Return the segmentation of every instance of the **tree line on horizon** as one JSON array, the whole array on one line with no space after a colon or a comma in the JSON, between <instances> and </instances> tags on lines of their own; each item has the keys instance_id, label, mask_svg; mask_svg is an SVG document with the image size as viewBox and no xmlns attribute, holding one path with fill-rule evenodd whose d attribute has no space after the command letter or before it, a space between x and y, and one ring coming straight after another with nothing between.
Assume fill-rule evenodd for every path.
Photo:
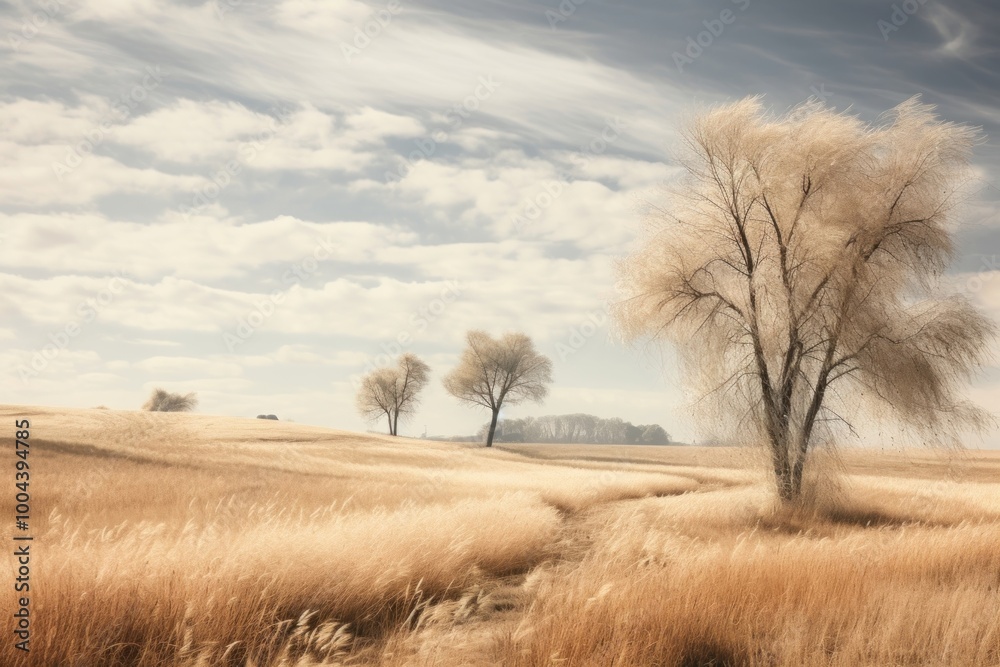
<instances>
[{"instance_id":1,"label":"tree line on horizon","mask_svg":"<svg viewBox=\"0 0 1000 667\"><path fill-rule=\"evenodd\" d=\"M666 445L672 442L669 434L659 424L635 425L618 417L602 418L589 414L569 414L499 420L494 442L554 443L561 444L621 444ZM476 438L484 442L489 429L489 421L478 430Z\"/></svg>"}]
</instances>

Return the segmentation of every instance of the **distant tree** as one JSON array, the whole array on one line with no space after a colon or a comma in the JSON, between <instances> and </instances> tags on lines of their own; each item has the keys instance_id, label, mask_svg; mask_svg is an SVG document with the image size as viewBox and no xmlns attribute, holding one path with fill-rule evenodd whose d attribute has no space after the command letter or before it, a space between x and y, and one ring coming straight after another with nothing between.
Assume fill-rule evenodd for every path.
<instances>
[{"instance_id":1,"label":"distant tree","mask_svg":"<svg viewBox=\"0 0 1000 667\"><path fill-rule=\"evenodd\" d=\"M595 441L602 443L623 443L627 442L627 428L629 424L620 418L616 417L608 419L601 420L598 427L598 431Z\"/></svg>"},{"instance_id":2,"label":"distant tree","mask_svg":"<svg viewBox=\"0 0 1000 667\"><path fill-rule=\"evenodd\" d=\"M577 413L565 416L566 433L565 434L566 442L575 443L591 443L595 441L594 438L597 421L597 417L587 414Z\"/></svg>"},{"instance_id":3,"label":"distant tree","mask_svg":"<svg viewBox=\"0 0 1000 667\"><path fill-rule=\"evenodd\" d=\"M430 367L413 353L405 353L398 358L395 366L379 368L362 377L356 398L356 404L360 414L370 422L386 417L390 435L398 435L398 426L401 415L404 419L414 413L419 401L419 394L429 381Z\"/></svg>"},{"instance_id":4,"label":"distant tree","mask_svg":"<svg viewBox=\"0 0 1000 667\"><path fill-rule=\"evenodd\" d=\"M639 440L640 444L653 445L665 445L670 443L670 436L662 427L656 424L645 426L638 427L643 430Z\"/></svg>"},{"instance_id":5,"label":"distant tree","mask_svg":"<svg viewBox=\"0 0 1000 667\"><path fill-rule=\"evenodd\" d=\"M752 98L717 108L695 119L684 132L683 178L664 206L652 206L646 237L618 267L622 296L614 314L625 339L652 338L671 342L680 353L685 375L704 406L715 406L712 428L726 423L734 437L768 447L778 493L785 502L800 498L804 464L813 445L834 440L837 423L849 434L858 415L888 415L926 439L956 439L962 427L989 424L988 416L962 399L961 390L984 361L996 327L961 296L940 293L937 280L952 256L951 216L960 188L968 181L970 152L978 134L973 128L940 121L929 106L907 100L876 126L811 102L777 118L765 112L759 100Z\"/></svg>"},{"instance_id":6,"label":"distant tree","mask_svg":"<svg viewBox=\"0 0 1000 667\"><path fill-rule=\"evenodd\" d=\"M172 393L160 388L155 388L148 400L143 404L142 409L146 411L169 412L186 412L194 410L196 408L198 401L196 394L192 392L187 394Z\"/></svg>"},{"instance_id":7,"label":"distant tree","mask_svg":"<svg viewBox=\"0 0 1000 667\"><path fill-rule=\"evenodd\" d=\"M504 405L513 405L526 400L541 402L547 394L547 386L551 381L552 363L547 357L537 352L531 339L523 333L507 333L496 339L482 331L470 331L467 335L467 346L460 358L458 366L445 377L443 382L446 390L461 401L487 408L491 411L491 420L486 439L486 447L492 446L499 412Z\"/></svg>"},{"instance_id":8,"label":"distant tree","mask_svg":"<svg viewBox=\"0 0 1000 667\"><path fill-rule=\"evenodd\" d=\"M533 418L497 420L497 429L494 436L494 442L539 442L533 435ZM485 422L477 432L476 439L481 442L485 442L488 436L490 422Z\"/></svg>"},{"instance_id":9,"label":"distant tree","mask_svg":"<svg viewBox=\"0 0 1000 667\"><path fill-rule=\"evenodd\" d=\"M361 378L356 399L356 407L363 418L370 422L374 422L384 416L387 420L389 435L395 435L393 428L393 414L395 402L396 384L396 373L394 368L384 367L372 371Z\"/></svg>"}]
</instances>

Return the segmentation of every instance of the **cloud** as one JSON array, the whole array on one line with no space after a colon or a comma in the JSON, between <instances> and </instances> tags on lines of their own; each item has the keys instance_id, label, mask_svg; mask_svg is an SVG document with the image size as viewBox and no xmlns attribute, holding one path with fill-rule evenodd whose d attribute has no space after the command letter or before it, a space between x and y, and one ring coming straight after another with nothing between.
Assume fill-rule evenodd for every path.
<instances>
[{"instance_id":1,"label":"cloud","mask_svg":"<svg viewBox=\"0 0 1000 667\"><path fill-rule=\"evenodd\" d=\"M160 159L184 163L196 162L233 156L239 143L276 132L278 126L275 118L267 114L256 113L235 102L179 100L171 105L140 116L117 131L115 137L116 141L150 152Z\"/></svg>"},{"instance_id":2,"label":"cloud","mask_svg":"<svg viewBox=\"0 0 1000 667\"><path fill-rule=\"evenodd\" d=\"M0 105L0 137L9 142L25 145L43 145L58 142L72 142L82 138L100 122L102 113L111 109L102 98L95 96L88 96L85 104L72 106L53 100L36 100L20 98Z\"/></svg>"},{"instance_id":3,"label":"cloud","mask_svg":"<svg viewBox=\"0 0 1000 667\"><path fill-rule=\"evenodd\" d=\"M65 383L68 377L76 378L92 372L103 371L100 355L95 350L61 348L47 340L36 349L9 348L0 353L0 379L12 390L16 388L23 390L27 384L35 389L49 389Z\"/></svg>"},{"instance_id":4,"label":"cloud","mask_svg":"<svg viewBox=\"0 0 1000 667\"><path fill-rule=\"evenodd\" d=\"M77 206L91 203L102 197L115 193L146 194L156 197L173 192L194 190L208 182L203 177L192 175L176 175L150 168L129 167L106 155L88 154L81 156L65 145L44 144L28 146L0 140L0 196L7 205L48 210L59 207ZM79 165L72 168L68 164Z\"/></svg>"},{"instance_id":5,"label":"cloud","mask_svg":"<svg viewBox=\"0 0 1000 667\"><path fill-rule=\"evenodd\" d=\"M116 132L113 140L151 153L159 159L186 164L236 162L241 169L329 169L345 171L357 171L373 161L375 150L389 138L419 136L424 132L423 124L413 118L364 107L350 113L325 112L307 103L296 109L274 106L265 113L252 111L241 104L218 101L199 102L185 99L137 118Z\"/></svg>"},{"instance_id":6,"label":"cloud","mask_svg":"<svg viewBox=\"0 0 1000 667\"><path fill-rule=\"evenodd\" d=\"M205 396L217 399L223 397L242 393L251 389L255 385L252 381L242 378L190 377L183 380L171 380L159 379L143 383L143 396L148 396L155 388L162 388L171 392L181 393L196 392L199 398L200 408L205 409Z\"/></svg>"},{"instance_id":7,"label":"cloud","mask_svg":"<svg viewBox=\"0 0 1000 667\"><path fill-rule=\"evenodd\" d=\"M382 142L386 137L417 137L426 133L426 129L421 122L411 117L390 113L370 107L364 107L346 117L345 123L348 129L345 137L349 142L357 144Z\"/></svg>"},{"instance_id":8,"label":"cloud","mask_svg":"<svg viewBox=\"0 0 1000 667\"><path fill-rule=\"evenodd\" d=\"M138 339L131 339L124 342L132 344L161 347L177 347L181 345L179 342L173 340L151 339L146 339L140 338Z\"/></svg>"},{"instance_id":9,"label":"cloud","mask_svg":"<svg viewBox=\"0 0 1000 667\"><path fill-rule=\"evenodd\" d=\"M367 361L367 355L362 352L354 350L337 349L332 351L313 346L302 344L289 344L280 346L275 350L263 355L249 355L240 357L240 363L254 367L270 367L282 365L297 365L320 366L349 367L353 368L361 366Z\"/></svg>"},{"instance_id":10,"label":"cloud","mask_svg":"<svg viewBox=\"0 0 1000 667\"><path fill-rule=\"evenodd\" d=\"M285 0L277 3L273 13L274 18L282 25L302 33L309 33L321 36L347 32L353 27L360 24L373 13L372 6L355 0Z\"/></svg>"},{"instance_id":11,"label":"cloud","mask_svg":"<svg viewBox=\"0 0 1000 667\"><path fill-rule=\"evenodd\" d=\"M147 374L158 376L189 376L225 377L230 378L242 375L242 367L239 363L191 357L177 356L156 356L144 359L136 363L132 364L132 368L142 371Z\"/></svg>"},{"instance_id":12,"label":"cloud","mask_svg":"<svg viewBox=\"0 0 1000 667\"><path fill-rule=\"evenodd\" d=\"M317 267L325 262L370 262L389 246L408 247L418 236L412 231L364 222L310 222L287 216L246 224L236 221L194 216L188 221L176 214L154 224L145 224L109 219L101 215L70 213L60 214L20 213L0 216L5 238L2 251L5 265L10 268L56 267L66 273L96 273L123 269L136 278L153 279L178 274L192 280L210 282L214 279L243 276L257 269L256 280L266 280L273 288L282 289L302 279L307 266ZM87 253L80 253L80 247L88 247Z\"/></svg>"}]
</instances>

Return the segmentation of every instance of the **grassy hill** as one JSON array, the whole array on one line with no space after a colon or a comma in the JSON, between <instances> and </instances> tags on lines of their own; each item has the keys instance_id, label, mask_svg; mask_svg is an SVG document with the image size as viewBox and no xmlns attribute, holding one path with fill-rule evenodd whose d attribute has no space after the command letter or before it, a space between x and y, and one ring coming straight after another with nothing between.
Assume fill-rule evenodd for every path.
<instances>
[{"instance_id":1,"label":"grassy hill","mask_svg":"<svg viewBox=\"0 0 1000 667\"><path fill-rule=\"evenodd\" d=\"M40 557L34 562L32 665L515 665L801 665L996 664L1000 661L1000 622L990 610L1000 608L1000 461L996 453L850 452L826 462L837 474L817 481L814 503L798 513L775 507L763 464L753 452L725 448L519 445L494 448L361 434L276 421L184 414L0 406L3 420L31 419L32 531ZM0 511L13 516L14 493L0 495ZM13 578L13 560L7 558L2 576Z\"/></svg>"}]
</instances>

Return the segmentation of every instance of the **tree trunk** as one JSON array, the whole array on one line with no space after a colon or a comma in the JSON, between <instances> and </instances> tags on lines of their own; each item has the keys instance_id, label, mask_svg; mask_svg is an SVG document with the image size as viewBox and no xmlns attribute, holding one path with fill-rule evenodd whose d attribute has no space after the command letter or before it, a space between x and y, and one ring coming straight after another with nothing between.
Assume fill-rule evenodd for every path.
<instances>
[{"instance_id":1,"label":"tree trunk","mask_svg":"<svg viewBox=\"0 0 1000 667\"><path fill-rule=\"evenodd\" d=\"M393 418L392 435L398 436L398 419L399 413L398 411L394 414Z\"/></svg>"},{"instance_id":2,"label":"tree trunk","mask_svg":"<svg viewBox=\"0 0 1000 667\"><path fill-rule=\"evenodd\" d=\"M799 447L797 457L793 466L790 480L793 498L797 499L801 495L803 474L808 448L808 442L804 440L799 443Z\"/></svg>"},{"instance_id":3,"label":"tree trunk","mask_svg":"<svg viewBox=\"0 0 1000 667\"><path fill-rule=\"evenodd\" d=\"M498 418L499 408L493 408L491 422L487 437L486 446L491 447L493 443L494 435L497 423Z\"/></svg>"},{"instance_id":4,"label":"tree trunk","mask_svg":"<svg viewBox=\"0 0 1000 667\"><path fill-rule=\"evenodd\" d=\"M395 435L392 419L391 413L387 412L386 412L389 430L389 434L391 435Z\"/></svg>"},{"instance_id":5,"label":"tree trunk","mask_svg":"<svg viewBox=\"0 0 1000 667\"><path fill-rule=\"evenodd\" d=\"M794 499L794 494L792 488L792 468L788 460L788 450L783 443L775 443L771 442L771 458L774 465L774 480L778 487L778 494L784 502L788 502Z\"/></svg>"},{"instance_id":6,"label":"tree trunk","mask_svg":"<svg viewBox=\"0 0 1000 667\"><path fill-rule=\"evenodd\" d=\"M793 480L793 467L790 461L790 454L786 441L776 441L772 440L770 444L772 449L772 460L777 488L779 496L783 502L791 502L795 500L796 496Z\"/></svg>"},{"instance_id":7,"label":"tree trunk","mask_svg":"<svg viewBox=\"0 0 1000 667\"><path fill-rule=\"evenodd\" d=\"M808 443L800 436L795 443L794 461L792 452L788 442L780 443L771 442L772 452L772 460L778 492L782 502L793 503L798 501L802 492L803 473L808 451Z\"/></svg>"},{"instance_id":8,"label":"tree trunk","mask_svg":"<svg viewBox=\"0 0 1000 667\"><path fill-rule=\"evenodd\" d=\"M804 423L796 440L796 457L789 475L790 500L798 500L801 494L803 471L815 421L822 406L828 384L833 353L836 343L834 342L828 350L824 364L824 370L820 373L814 394L805 418Z\"/></svg>"},{"instance_id":9,"label":"tree trunk","mask_svg":"<svg viewBox=\"0 0 1000 667\"><path fill-rule=\"evenodd\" d=\"M802 488L803 466L798 460L793 468L790 481L791 493L791 499L796 500L801 496Z\"/></svg>"}]
</instances>

